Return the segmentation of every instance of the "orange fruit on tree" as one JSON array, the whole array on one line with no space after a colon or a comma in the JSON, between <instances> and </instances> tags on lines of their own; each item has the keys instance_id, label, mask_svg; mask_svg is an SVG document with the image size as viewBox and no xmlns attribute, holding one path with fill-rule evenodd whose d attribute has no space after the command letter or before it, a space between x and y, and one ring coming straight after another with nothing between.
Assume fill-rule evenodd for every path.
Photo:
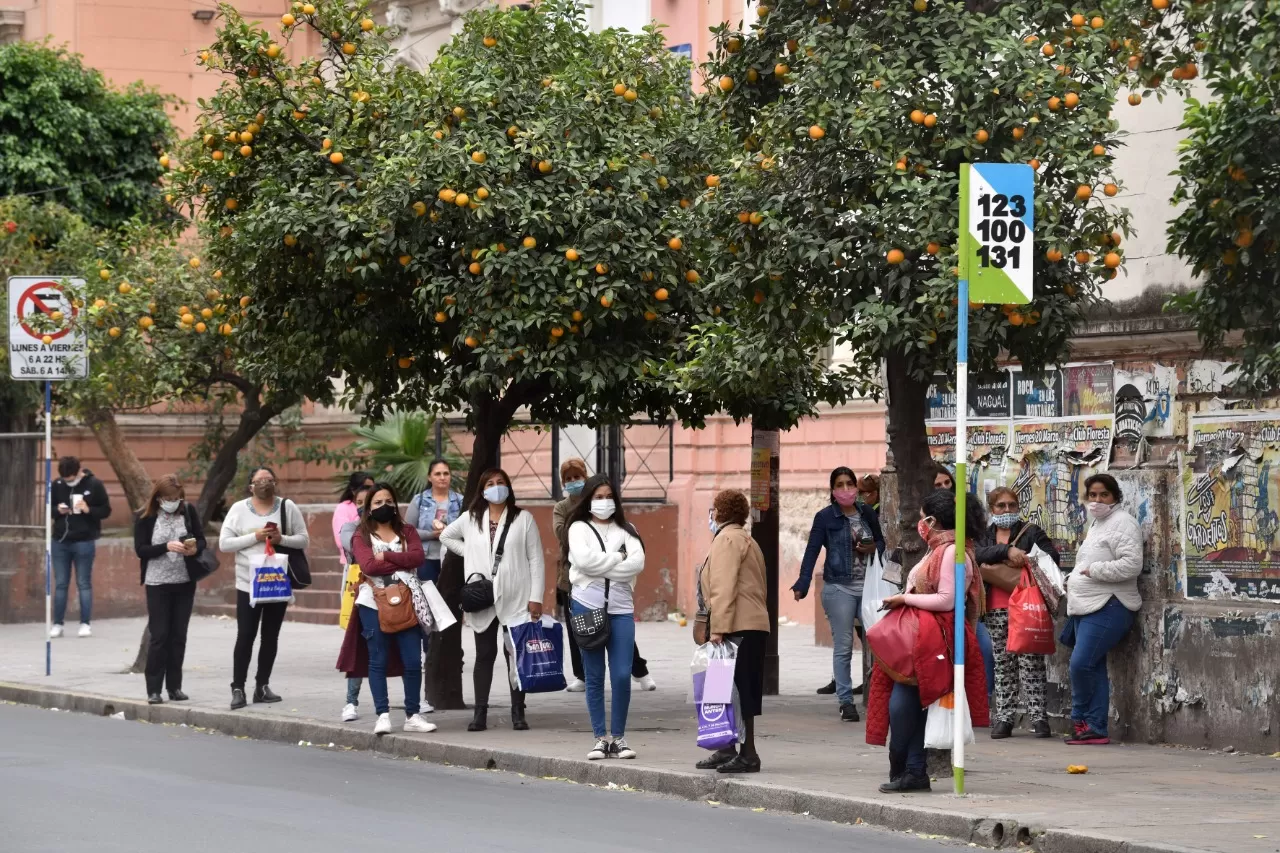
<instances>
[{"instance_id":1,"label":"orange fruit on tree","mask_svg":"<svg viewBox=\"0 0 1280 853\"><path fill-rule=\"evenodd\" d=\"M194 327L196 332L202 334L207 331L207 325L203 322L197 322Z\"/></svg>"},{"instance_id":2,"label":"orange fruit on tree","mask_svg":"<svg viewBox=\"0 0 1280 853\"><path fill-rule=\"evenodd\" d=\"M1108 197L1115 197L1118 193L1118 185L1113 183L1109 183L1103 186L1104 194Z\"/></svg>"},{"instance_id":3,"label":"orange fruit on tree","mask_svg":"<svg viewBox=\"0 0 1280 853\"><path fill-rule=\"evenodd\" d=\"M700 279L700 274L695 270L687 270L684 277L687 282L692 284L697 283Z\"/></svg>"},{"instance_id":4,"label":"orange fruit on tree","mask_svg":"<svg viewBox=\"0 0 1280 853\"><path fill-rule=\"evenodd\" d=\"M775 64L774 73L776 77L783 77L789 73L790 69L788 65L784 63Z\"/></svg>"},{"instance_id":5,"label":"orange fruit on tree","mask_svg":"<svg viewBox=\"0 0 1280 853\"><path fill-rule=\"evenodd\" d=\"M537 243L536 239L532 236L526 236L522 241L522 246L527 249L532 249L536 247Z\"/></svg>"},{"instance_id":6,"label":"orange fruit on tree","mask_svg":"<svg viewBox=\"0 0 1280 853\"><path fill-rule=\"evenodd\" d=\"M439 199L447 204L454 202L457 196L457 192L449 188L446 188L439 191L438 196Z\"/></svg>"},{"instance_id":7,"label":"orange fruit on tree","mask_svg":"<svg viewBox=\"0 0 1280 853\"><path fill-rule=\"evenodd\" d=\"M252 152L252 147L248 145L244 145L240 147L239 152L243 157L247 157L251 156Z\"/></svg>"},{"instance_id":8,"label":"orange fruit on tree","mask_svg":"<svg viewBox=\"0 0 1280 853\"><path fill-rule=\"evenodd\" d=\"M877 79L872 81L872 88L875 90L879 90L883 85L883 80Z\"/></svg>"},{"instance_id":9,"label":"orange fruit on tree","mask_svg":"<svg viewBox=\"0 0 1280 853\"><path fill-rule=\"evenodd\" d=\"M984 129L979 129L975 134L974 139L979 144L984 144L989 140L990 136L988 132Z\"/></svg>"},{"instance_id":10,"label":"orange fruit on tree","mask_svg":"<svg viewBox=\"0 0 1280 853\"><path fill-rule=\"evenodd\" d=\"M1141 105L1142 99L1142 94L1135 92L1128 95L1128 103L1133 106Z\"/></svg>"},{"instance_id":11,"label":"orange fruit on tree","mask_svg":"<svg viewBox=\"0 0 1280 853\"><path fill-rule=\"evenodd\" d=\"M940 252L941 248L940 244L936 242L931 242L927 244L926 249L927 253L931 255L936 255Z\"/></svg>"},{"instance_id":12,"label":"orange fruit on tree","mask_svg":"<svg viewBox=\"0 0 1280 853\"><path fill-rule=\"evenodd\" d=\"M1052 248L1047 251L1045 256L1047 261L1054 263L1061 261L1063 258L1063 254L1058 248Z\"/></svg>"},{"instance_id":13,"label":"orange fruit on tree","mask_svg":"<svg viewBox=\"0 0 1280 853\"><path fill-rule=\"evenodd\" d=\"M344 161L344 156L342 152L337 152L335 151L329 155L330 162L335 165L341 165Z\"/></svg>"},{"instance_id":14,"label":"orange fruit on tree","mask_svg":"<svg viewBox=\"0 0 1280 853\"><path fill-rule=\"evenodd\" d=\"M1162 11L1168 9L1170 4L1169 0L1151 0L1151 4L1154 9Z\"/></svg>"},{"instance_id":15,"label":"orange fruit on tree","mask_svg":"<svg viewBox=\"0 0 1280 853\"><path fill-rule=\"evenodd\" d=\"M202 318L207 320L212 318L214 313L211 308L207 308L201 309L200 313Z\"/></svg>"},{"instance_id":16,"label":"orange fruit on tree","mask_svg":"<svg viewBox=\"0 0 1280 853\"><path fill-rule=\"evenodd\" d=\"M1080 99L1078 94L1074 92L1067 92L1063 99L1063 103L1069 108L1073 108L1079 105Z\"/></svg>"},{"instance_id":17,"label":"orange fruit on tree","mask_svg":"<svg viewBox=\"0 0 1280 853\"><path fill-rule=\"evenodd\" d=\"M627 90L627 86L623 83L619 82L613 87L613 91L615 95L620 97L624 95Z\"/></svg>"},{"instance_id":18,"label":"orange fruit on tree","mask_svg":"<svg viewBox=\"0 0 1280 853\"><path fill-rule=\"evenodd\" d=\"M468 335L464 340L464 345L470 348L474 348L478 345L478 341L475 337Z\"/></svg>"},{"instance_id":19,"label":"orange fruit on tree","mask_svg":"<svg viewBox=\"0 0 1280 853\"><path fill-rule=\"evenodd\" d=\"M472 161L477 164L482 164L486 162L488 156L482 151L474 151L470 156Z\"/></svg>"},{"instance_id":20,"label":"orange fruit on tree","mask_svg":"<svg viewBox=\"0 0 1280 853\"><path fill-rule=\"evenodd\" d=\"M579 261L580 257L579 253L575 249L569 248L565 253L565 257L568 261L572 262Z\"/></svg>"},{"instance_id":21,"label":"orange fruit on tree","mask_svg":"<svg viewBox=\"0 0 1280 853\"><path fill-rule=\"evenodd\" d=\"M1061 106L1061 99L1055 95L1049 98L1047 104L1050 111L1058 111Z\"/></svg>"},{"instance_id":22,"label":"orange fruit on tree","mask_svg":"<svg viewBox=\"0 0 1280 853\"><path fill-rule=\"evenodd\" d=\"M646 310L644 314L645 320L650 322L655 321L658 317L657 313L651 310Z\"/></svg>"},{"instance_id":23,"label":"orange fruit on tree","mask_svg":"<svg viewBox=\"0 0 1280 853\"><path fill-rule=\"evenodd\" d=\"M1071 19L1071 24L1075 27L1083 27L1086 21L1085 16L1079 13L1075 13Z\"/></svg>"},{"instance_id":24,"label":"orange fruit on tree","mask_svg":"<svg viewBox=\"0 0 1280 853\"><path fill-rule=\"evenodd\" d=\"M454 202L459 207L466 207L471 201L470 196L466 193L459 192L456 196Z\"/></svg>"},{"instance_id":25,"label":"orange fruit on tree","mask_svg":"<svg viewBox=\"0 0 1280 853\"><path fill-rule=\"evenodd\" d=\"M814 124L808 130L808 134L811 140L819 140L825 137L825 130L821 126Z\"/></svg>"},{"instance_id":26,"label":"orange fruit on tree","mask_svg":"<svg viewBox=\"0 0 1280 853\"><path fill-rule=\"evenodd\" d=\"M579 310L573 311L571 316L572 320L576 323L580 323L584 318L584 314Z\"/></svg>"},{"instance_id":27,"label":"orange fruit on tree","mask_svg":"<svg viewBox=\"0 0 1280 853\"><path fill-rule=\"evenodd\" d=\"M1094 144L1092 151L1093 155L1098 157L1105 156L1106 152L1105 147L1101 144Z\"/></svg>"},{"instance_id":28,"label":"orange fruit on tree","mask_svg":"<svg viewBox=\"0 0 1280 853\"><path fill-rule=\"evenodd\" d=\"M1099 16L1094 16L1090 21L1090 27L1093 29L1100 29L1105 26L1105 22L1103 18Z\"/></svg>"},{"instance_id":29,"label":"orange fruit on tree","mask_svg":"<svg viewBox=\"0 0 1280 853\"><path fill-rule=\"evenodd\" d=\"M606 263L600 262L595 265L594 269L597 274L602 276L608 274L609 269Z\"/></svg>"},{"instance_id":30,"label":"orange fruit on tree","mask_svg":"<svg viewBox=\"0 0 1280 853\"><path fill-rule=\"evenodd\" d=\"M902 263L905 259L905 254L901 249L895 248L888 251L886 255L886 259L889 264L894 265Z\"/></svg>"},{"instance_id":31,"label":"orange fruit on tree","mask_svg":"<svg viewBox=\"0 0 1280 853\"><path fill-rule=\"evenodd\" d=\"M1092 257L1090 253L1086 251L1078 251L1075 256L1077 263L1081 264L1085 264L1089 263Z\"/></svg>"},{"instance_id":32,"label":"orange fruit on tree","mask_svg":"<svg viewBox=\"0 0 1280 853\"><path fill-rule=\"evenodd\" d=\"M753 302L758 305L763 303L765 300L765 293L761 290L756 290L753 295Z\"/></svg>"},{"instance_id":33,"label":"orange fruit on tree","mask_svg":"<svg viewBox=\"0 0 1280 853\"><path fill-rule=\"evenodd\" d=\"M541 174L549 174L553 169L553 163L549 160L543 160L538 163L538 169Z\"/></svg>"},{"instance_id":34,"label":"orange fruit on tree","mask_svg":"<svg viewBox=\"0 0 1280 853\"><path fill-rule=\"evenodd\" d=\"M613 303L612 299L609 295L605 294L600 297L599 301L600 305L606 309L611 307Z\"/></svg>"},{"instance_id":35,"label":"orange fruit on tree","mask_svg":"<svg viewBox=\"0 0 1280 853\"><path fill-rule=\"evenodd\" d=\"M762 223L764 218L762 213L756 212L752 212L749 216L749 220L750 224L754 225L758 225Z\"/></svg>"},{"instance_id":36,"label":"orange fruit on tree","mask_svg":"<svg viewBox=\"0 0 1280 853\"><path fill-rule=\"evenodd\" d=\"M471 274L475 275L479 275L482 271L482 265L478 261L474 261L469 264L468 270Z\"/></svg>"},{"instance_id":37,"label":"orange fruit on tree","mask_svg":"<svg viewBox=\"0 0 1280 853\"><path fill-rule=\"evenodd\" d=\"M1016 313L1009 315L1008 319L1010 324L1014 326L1021 326L1025 323L1024 316L1020 313Z\"/></svg>"},{"instance_id":38,"label":"orange fruit on tree","mask_svg":"<svg viewBox=\"0 0 1280 853\"><path fill-rule=\"evenodd\" d=\"M1121 256L1116 252L1110 252L1105 255L1103 260L1104 264L1107 268L1114 269L1118 267L1121 263Z\"/></svg>"},{"instance_id":39,"label":"orange fruit on tree","mask_svg":"<svg viewBox=\"0 0 1280 853\"><path fill-rule=\"evenodd\" d=\"M705 185L709 188L715 188L719 186L720 182L720 178L716 175L708 175L705 179Z\"/></svg>"},{"instance_id":40,"label":"orange fruit on tree","mask_svg":"<svg viewBox=\"0 0 1280 853\"><path fill-rule=\"evenodd\" d=\"M638 98L638 94L635 90L631 89L627 89L623 96L624 100L628 102L635 102Z\"/></svg>"},{"instance_id":41,"label":"orange fruit on tree","mask_svg":"<svg viewBox=\"0 0 1280 853\"><path fill-rule=\"evenodd\" d=\"M1038 171L1041 167L1041 163L1038 159L1032 158L1028 163L1034 171Z\"/></svg>"},{"instance_id":42,"label":"orange fruit on tree","mask_svg":"<svg viewBox=\"0 0 1280 853\"><path fill-rule=\"evenodd\" d=\"M739 222L742 224L748 224L750 221L751 215L748 211L743 211L738 213L737 217Z\"/></svg>"},{"instance_id":43,"label":"orange fruit on tree","mask_svg":"<svg viewBox=\"0 0 1280 853\"><path fill-rule=\"evenodd\" d=\"M426 214L427 210L426 203L419 201L413 204L412 208L416 216L420 217Z\"/></svg>"},{"instance_id":44,"label":"orange fruit on tree","mask_svg":"<svg viewBox=\"0 0 1280 853\"><path fill-rule=\"evenodd\" d=\"M1025 135L1025 128L1021 127L1015 127L1011 132L1013 139L1017 140L1021 140Z\"/></svg>"},{"instance_id":45,"label":"orange fruit on tree","mask_svg":"<svg viewBox=\"0 0 1280 853\"><path fill-rule=\"evenodd\" d=\"M211 155L212 159L216 161L220 161L224 159L224 152L220 150L214 150Z\"/></svg>"},{"instance_id":46,"label":"orange fruit on tree","mask_svg":"<svg viewBox=\"0 0 1280 853\"><path fill-rule=\"evenodd\" d=\"M726 75L719 78L718 85L722 92L730 92L734 86L734 82L732 77Z\"/></svg>"},{"instance_id":47,"label":"orange fruit on tree","mask_svg":"<svg viewBox=\"0 0 1280 853\"><path fill-rule=\"evenodd\" d=\"M669 297L669 291L665 288L660 288L655 291L654 296L657 301L666 301Z\"/></svg>"},{"instance_id":48,"label":"orange fruit on tree","mask_svg":"<svg viewBox=\"0 0 1280 853\"><path fill-rule=\"evenodd\" d=\"M923 123L926 128L932 128L936 127L938 120L937 115L932 113L925 116Z\"/></svg>"},{"instance_id":49,"label":"orange fruit on tree","mask_svg":"<svg viewBox=\"0 0 1280 853\"><path fill-rule=\"evenodd\" d=\"M562 337L564 333L564 329L559 326L555 326L551 328L550 333L553 338L558 338Z\"/></svg>"},{"instance_id":50,"label":"orange fruit on tree","mask_svg":"<svg viewBox=\"0 0 1280 853\"><path fill-rule=\"evenodd\" d=\"M414 361L411 357L401 357L397 360L397 364L400 369L409 369L413 365Z\"/></svg>"},{"instance_id":51,"label":"orange fruit on tree","mask_svg":"<svg viewBox=\"0 0 1280 853\"><path fill-rule=\"evenodd\" d=\"M1074 197L1078 200L1087 200L1092 197L1092 188L1083 184L1078 186Z\"/></svg>"},{"instance_id":52,"label":"orange fruit on tree","mask_svg":"<svg viewBox=\"0 0 1280 853\"><path fill-rule=\"evenodd\" d=\"M496 37L491 36L487 36L483 38L483 43L486 48L491 48L496 46L497 42Z\"/></svg>"},{"instance_id":53,"label":"orange fruit on tree","mask_svg":"<svg viewBox=\"0 0 1280 853\"><path fill-rule=\"evenodd\" d=\"M116 327L111 327L108 331L109 336L113 338L118 338L122 333L120 328ZM43 343L47 338L47 343L52 343L52 336L45 336L41 339Z\"/></svg>"},{"instance_id":54,"label":"orange fruit on tree","mask_svg":"<svg viewBox=\"0 0 1280 853\"><path fill-rule=\"evenodd\" d=\"M144 316L139 319L139 325L143 330L151 328L154 324L154 320L149 316Z\"/></svg>"},{"instance_id":55,"label":"orange fruit on tree","mask_svg":"<svg viewBox=\"0 0 1280 853\"><path fill-rule=\"evenodd\" d=\"M679 251L682 249L683 245L681 238L677 237L672 237L667 244L669 248L674 251Z\"/></svg>"},{"instance_id":56,"label":"orange fruit on tree","mask_svg":"<svg viewBox=\"0 0 1280 853\"><path fill-rule=\"evenodd\" d=\"M925 116L925 114L922 110L917 109L910 111L909 117L910 121L915 124L923 124Z\"/></svg>"},{"instance_id":57,"label":"orange fruit on tree","mask_svg":"<svg viewBox=\"0 0 1280 853\"><path fill-rule=\"evenodd\" d=\"M344 55L353 56L357 51L356 45L350 42L345 42L342 46L342 51Z\"/></svg>"},{"instance_id":58,"label":"orange fruit on tree","mask_svg":"<svg viewBox=\"0 0 1280 853\"><path fill-rule=\"evenodd\" d=\"M1056 48L1051 44L1046 43L1043 47L1041 51L1043 55L1047 57L1053 57L1056 53Z\"/></svg>"},{"instance_id":59,"label":"orange fruit on tree","mask_svg":"<svg viewBox=\"0 0 1280 853\"><path fill-rule=\"evenodd\" d=\"M442 324L448 321L448 315L443 311L437 311L434 316L435 323Z\"/></svg>"},{"instance_id":60,"label":"orange fruit on tree","mask_svg":"<svg viewBox=\"0 0 1280 853\"><path fill-rule=\"evenodd\" d=\"M1247 248L1253 245L1254 241L1254 235L1251 229L1242 229L1237 234L1233 242L1237 246L1241 248Z\"/></svg>"}]
</instances>

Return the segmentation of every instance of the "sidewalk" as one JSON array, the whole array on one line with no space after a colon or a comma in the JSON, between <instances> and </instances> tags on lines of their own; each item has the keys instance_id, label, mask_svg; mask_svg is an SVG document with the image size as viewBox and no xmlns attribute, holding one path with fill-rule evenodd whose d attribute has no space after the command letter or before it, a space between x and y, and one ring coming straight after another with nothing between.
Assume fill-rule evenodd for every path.
<instances>
[{"instance_id":1,"label":"sidewalk","mask_svg":"<svg viewBox=\"0 0 1280 853\"><path fill-rule=\"evenodd\" d=\"M637 639L660 689L655 693L634 692L627 738L640 755L637 761L585 762L592 739L582 694L559 693L529 697L530 732L511 732L501 678L496 678L488 733L466 733L470 712L437 712L432 718L441 731L430 735L394 735L375 743L379 750L441 762L602 784L612 783L684 797L808 814L825 819L943 835L988 846L1015 847L1021 840L1043 851L1093 853L1188 850L1280 851L1280 761L1267 757L1134 745L1076 749L1025 735L993 743L982 729L967 757L967 798L952 797L949 778L937 779L933 795L884 796L876 788L887 776L887 750L865 745L862 725L839 722L833 697L816 697L813 689L829 680L830 651L812 646L812 629L792 626L781 628L782 696L768 697L758 729L764 772L728 780L692 770L703 753L694 746L694 718L687 700L689 631L669 623L641 623ZM372 702L365 685L358 723L338 723L346 683L332 668L341 637L338 628L286 622L272 685L285 702L229 713L229 669L236 624L227 618L195 617L191 626L184 688L194 701L151 708L145 704L142 676L120 673L131 663L144 619L95 622L93 639L64 638L53 642L53 677L44 677L43 627L39 625L0 625L0 699L99 713L125 711L128 717L204 726L233 735L374 749ZM1088 775L1066 775L1067 763L1088 763ZM399 682L392 680L391 702L398 703Z\"/></svg>"}]
</instances>

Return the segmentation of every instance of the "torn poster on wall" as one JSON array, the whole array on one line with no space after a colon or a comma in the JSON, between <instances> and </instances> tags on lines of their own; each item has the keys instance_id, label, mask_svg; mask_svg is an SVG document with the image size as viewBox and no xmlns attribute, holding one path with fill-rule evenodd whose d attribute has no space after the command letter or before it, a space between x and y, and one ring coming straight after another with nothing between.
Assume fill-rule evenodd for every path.
<instances>
[{"instance_id":1,"label":"torn poster on wall","mask_svg":"<svg viewBox=\"0 0 1280 853\"><path fill-rule=\"evenodd\" d=\"M1117 368L1114 375L1115 393L1115 427L1117 440L1135 442L1144 437L1170 437L1174 434L1173 409L1177 387L1177 372L1175 367L1158 364L1143 367Z\"/></svg>"},{"instance_id":2,"label":"torn poster on wall","mask_svg":"<svg viewBox=\"0 0 1280 853\"><path fill-rule=\"evenodd\" d=\"M1113 412L1113 366L1109 364L1071 365L1063 369L1063 414L1069 416L1087 416L1108 415Z\"/></svg>"},{"instance_id":3,"label":"torn poster on wall","mask_svg":"<svg viewBox=\"0 0 1280 853\"><path fill-rule=\"evenodd\" d=\"M1083 538L1086 516L1083 500L1083 484L1090 475L1106 469L1113 435L1113 419L1109 417L1057 419L1048 421L1015 423L1011 448L1005 464L1005 483L1017 493L1025 518L1040 525L1054 541L1062 555L1064 568L1074 565L1074 554Z\"/></svg>"},{"instance_id":4,"label":"torn poster on wall","mask_svg":"<svg viewBox=\"0 0 1280 853\"><path fill-rule=\"evenodd\" d=\"M1244 597L1280 600L1280 411L1245 418L1239 411L1193 417L1189 429L1190 452L1183 470L1184 508L1182 531L1188 597L1227 598Z\"/></svg>"},{"instance_id":5,"label":"torn poster on wall","mask_svg":"<svg viewBox=\"0 0 1280 853\"><path fill-rule=\"evenodd\" d=\"M1008 421L969 423L968 428L968 459L972 468L983 468L1002 465L1010 443L1010 425ZM931 455L937 461L953 467L955 461L956 431L954 425L938 424L927 424L926 433Z\"/></svg>"},{"instance_id":6,"label":"torn poster on wall","mask_svg":"<svg viewBox=\"0 0 1280 853\"><path fill-rule=\"evenodd\" d=\"M1011 382L1008 371L1004 371L997 376L971 380L968 392L968 418L1009 418ZM953 379L939 373L927 390L927 420L954 421L957 415L956 396Z\"/></svg>"}]
</instances>

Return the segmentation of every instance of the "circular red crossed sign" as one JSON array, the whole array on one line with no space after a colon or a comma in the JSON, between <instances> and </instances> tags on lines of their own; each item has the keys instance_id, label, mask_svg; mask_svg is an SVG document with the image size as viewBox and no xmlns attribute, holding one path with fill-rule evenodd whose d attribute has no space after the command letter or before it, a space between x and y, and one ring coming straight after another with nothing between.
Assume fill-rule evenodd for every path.
<instances>
[{"instance_id":1,"label":"circular red crossed sign","mask_svg":"<svg viewBox=\"0 0 1280 853\"><path fill-rule=\"evenodd\" d=\"M52 281L43 281L28 287L20 296L17 303L17 315L21 328L34 338L41 339L46 335L55 340L67 335L71 332L70 321L79 313L73 301L68 298L62 285ZM41 332L29 326L25 319L38 311L50 317L54 311L63 311L63 328L52 332ZM57 303L50 304L56 297Z\"/></svg>"}]
</instances>

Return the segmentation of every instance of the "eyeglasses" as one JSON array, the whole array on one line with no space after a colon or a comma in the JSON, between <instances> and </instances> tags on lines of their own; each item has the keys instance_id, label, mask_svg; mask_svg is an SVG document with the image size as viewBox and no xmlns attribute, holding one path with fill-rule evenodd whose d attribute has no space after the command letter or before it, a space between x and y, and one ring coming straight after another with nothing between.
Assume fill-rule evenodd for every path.
<instances>
[{"instance_id":1,"label":"eyeglasses","mask_svg":"<svg viewBox=\"0 0 1280 853\"><path fill-rule=\"evenodd\" d=\"M993 509L998 510L1018 511L1020 505L1016 502L1001 502L993 505Z\"/></svg>"},{"instance_id":2,"label":"eyeglasses","mask_svg":"<svg viewBox=\"0 0 1280 853\"><path fill-rule=\"evenodd\" d=\"M251 482L252 485L275 485L276 481L273 479L256 479Z\"/></svg>"}]
</instances>

